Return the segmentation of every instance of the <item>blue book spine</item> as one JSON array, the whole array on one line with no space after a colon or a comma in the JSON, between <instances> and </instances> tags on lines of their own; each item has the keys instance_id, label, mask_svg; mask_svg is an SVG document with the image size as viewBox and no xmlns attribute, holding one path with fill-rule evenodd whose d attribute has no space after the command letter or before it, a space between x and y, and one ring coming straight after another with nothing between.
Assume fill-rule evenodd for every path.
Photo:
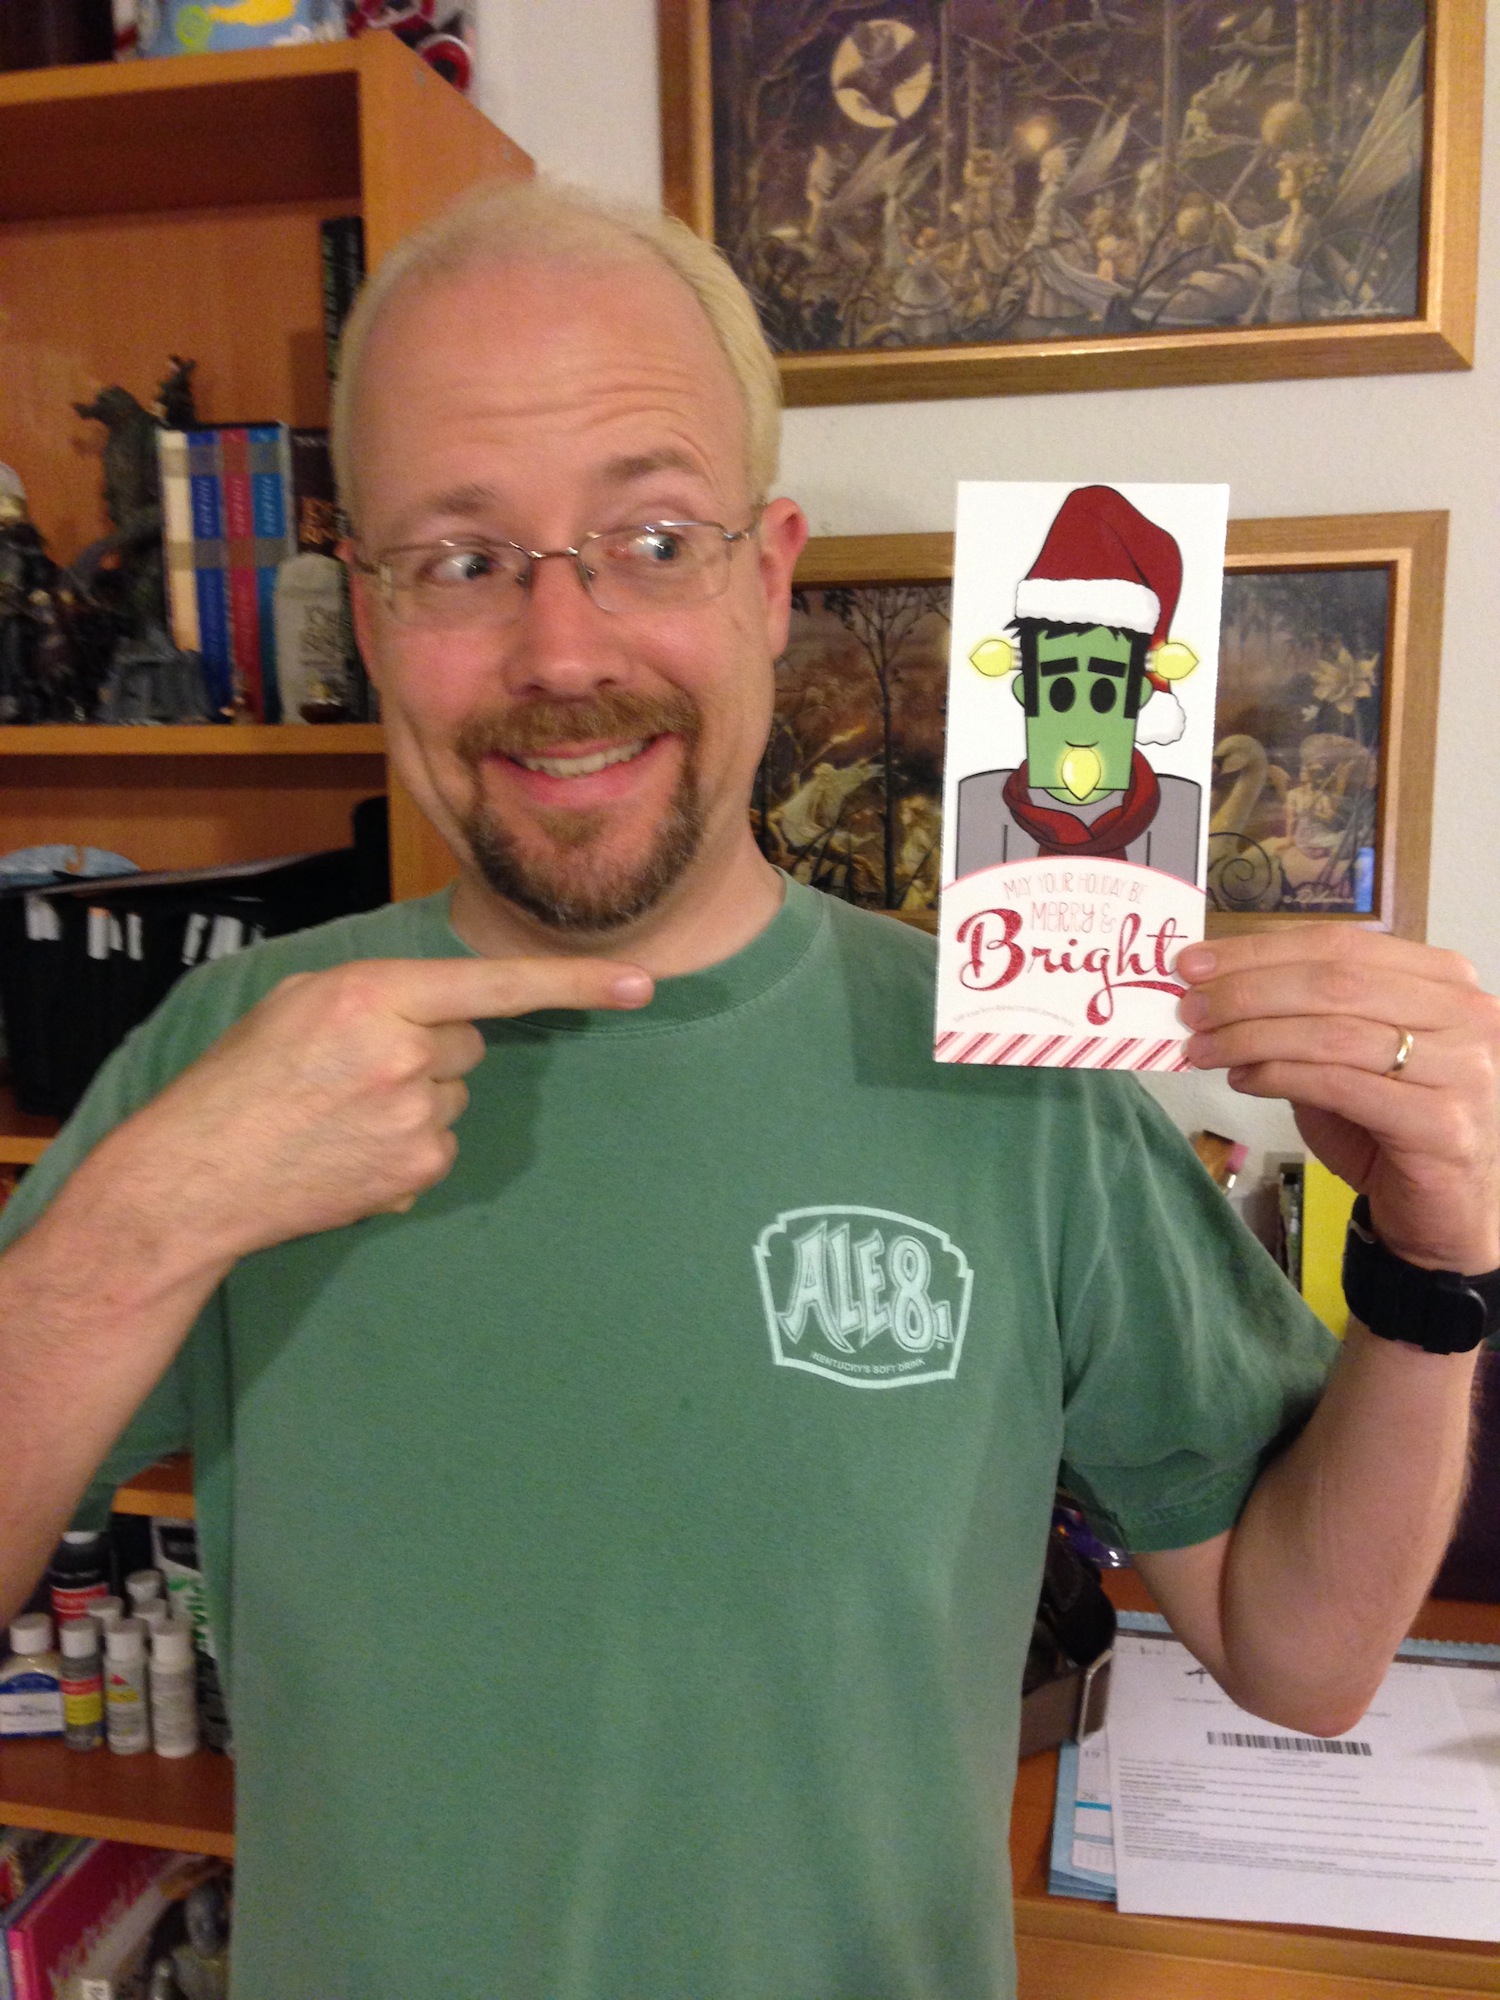
<instances>
[{"instance_id":1,"label":"blue book spine","mask_svg":"<svg viewBox=\"0 0 1500 2000\"><path fill-rule=\"evenodd\" d=\"M250 427L248 436L252 515L255 539L263 716L268 724L282 721L282 708L276 664L274 597L277 565L296 550L292 531L289 485L289 435L286 425L275 424Z\"/></svg>"},{"instance_id":2,"label":"blue book spine","mask_svg":"<svg viewBox=\"0 0 1500 2000\"><path fill-rule=\"evenodd\" d=\"M234 677L229 612L223 493L217 429L207 428L188 431L188 468L200 645L204 661L210 712L215 720L229 721L234 708Z\"/></svg>"}]
</instances>

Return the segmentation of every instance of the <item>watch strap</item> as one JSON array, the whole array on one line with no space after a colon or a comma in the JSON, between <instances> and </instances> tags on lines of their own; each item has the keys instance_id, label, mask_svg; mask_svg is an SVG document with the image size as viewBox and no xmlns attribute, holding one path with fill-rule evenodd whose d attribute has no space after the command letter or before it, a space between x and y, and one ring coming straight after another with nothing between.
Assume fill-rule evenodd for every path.
<instances>
[{"instance_id":1,"label":"watch strap","mask_svg":"<svg viewBox=\"0 0 1500 2000\"><path fill-rule=\"evenodd\" d=\"M1343 1290L1351 1312L1376 1335L1439 1354L1469 1352L1500 1332L1500 1270L1476 1275L1415 1265L1391 1252L1374 1233L1367 1196L1360 1194L1355 1201L1346 1237L1343 1267Z\"/></svg>"}]
</instances>

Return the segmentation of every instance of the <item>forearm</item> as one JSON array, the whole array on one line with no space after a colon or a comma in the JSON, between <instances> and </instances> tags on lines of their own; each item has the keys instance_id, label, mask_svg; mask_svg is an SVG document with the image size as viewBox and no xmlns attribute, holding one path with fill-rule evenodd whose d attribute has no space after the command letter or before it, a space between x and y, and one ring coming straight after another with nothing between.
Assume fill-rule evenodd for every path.
<instances>
[{"instance_id":1,"label":"forearm","mask_svg":"<svg viewBox=\"0 0 1500 2000\"><path fill-rule=\"evenodd\" d=\"M1374 1336L1354 1322L1323 1397L1299 1438L1259 1479L1227 1548L1221 1589L1222 1677L1236 1699L1256 1712L1325 1734L1348 1728L1361 1715L1416 1614L1451 1536L1466 1472L1475 1355L1439 1356Z\"/></svg>"},{"instance_id":2,"label":"forearm","mask_svg":"<svg viewBox=\"0 0 1500 2000\"><path fill-rule=\"evenodd\" d=\"M230 1263L203 1260L164 1206L142 1199L135 1137L126 1125L90 1153L38 1222L0 1258L0 1613L8 1617L29 1591L103 1457L144 1398L158 1381Z\"/></svg>"}]
</instances>

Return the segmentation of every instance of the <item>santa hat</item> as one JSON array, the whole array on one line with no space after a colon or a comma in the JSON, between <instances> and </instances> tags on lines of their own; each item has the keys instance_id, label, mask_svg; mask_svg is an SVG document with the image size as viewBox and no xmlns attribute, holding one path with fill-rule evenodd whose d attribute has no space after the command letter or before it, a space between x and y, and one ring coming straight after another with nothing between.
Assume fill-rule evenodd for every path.
<instances>
[{"instance_id":1,"label":"santa hat","mask_svg":"<svg viewBox=\"0 0 1500 2000\"><path fill-rule=\"evenodd\" d=\"M1182 559L1174 536L1143 515L1113 487L1096 485L1073 489L1063 501L1030 571L1017 586L1016 617L1056 624L1094 624L1147 635L1149 652L1166 642L1182 585ZM1185 717L1165 677L1147 669L1155 694L1143 708L1137 741L1161 743L1175 741L1183 732Z\"/></svg>"}]
</instances>

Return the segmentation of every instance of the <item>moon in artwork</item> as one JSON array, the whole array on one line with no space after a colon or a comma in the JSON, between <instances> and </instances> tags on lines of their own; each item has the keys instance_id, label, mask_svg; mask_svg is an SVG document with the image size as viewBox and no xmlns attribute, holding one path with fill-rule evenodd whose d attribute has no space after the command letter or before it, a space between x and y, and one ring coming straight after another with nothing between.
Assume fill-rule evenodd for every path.
<instances>
[{"instance_id":1,"label":"moon in artwork","mask_svg":"<svg viewBox=\"0 0 1500 2000\"><path fill-rule=\"evenodd\" d=\"M913 25L894 18L860 22L840 43L831 64L830 79L837 105L854 123L873 128L891 129L913 116L926 99L933 81L933 68Z\"/></svg>"}]
</instances>

